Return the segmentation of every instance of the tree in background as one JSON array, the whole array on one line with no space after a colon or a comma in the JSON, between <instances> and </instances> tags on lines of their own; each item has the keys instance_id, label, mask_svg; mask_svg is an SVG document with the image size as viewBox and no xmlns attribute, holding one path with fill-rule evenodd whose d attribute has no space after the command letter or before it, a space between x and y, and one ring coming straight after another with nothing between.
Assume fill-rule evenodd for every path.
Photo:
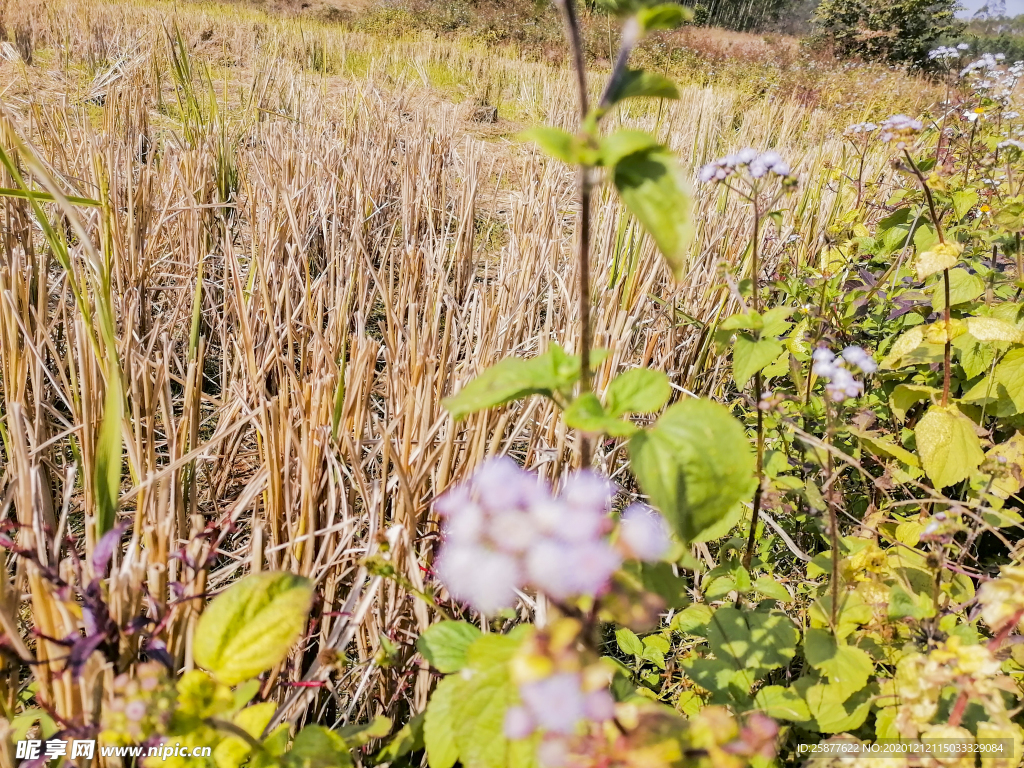
<instances>
[{"instance_id":1,"label":"tree in background","mask_svg":"<svg viewBox=\"0 0 1024 768\"><path fill-rule=\"evenodd\" d=\"M923 68L928 65L927 53L939 40L958 36L965 26L955 16L959 6L956 0L822 0L815 15L815 20L820 36L832 44L838 55L913 64Z\"/></svg>"}]
</instances>

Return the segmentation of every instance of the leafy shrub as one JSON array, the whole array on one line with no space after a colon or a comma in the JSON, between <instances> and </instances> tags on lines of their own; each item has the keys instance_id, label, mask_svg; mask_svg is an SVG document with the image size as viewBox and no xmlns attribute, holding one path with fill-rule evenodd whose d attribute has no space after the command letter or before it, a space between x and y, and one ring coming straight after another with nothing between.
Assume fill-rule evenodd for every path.
<instances>
[{"instance_id":1,"label":"leafy shrub","mask_svg":"<svg viewBox=\"0 0 1024 768\"><path fill-rule=\"evenodd\" d=\"M929 51L939 39L956 36L965 26L955 18L957 4L955 0L824 0L817 8L815 20L822 38L828 41L839 55L859 57L870 60L884 60L896 63L908 63L923 67L927 66Z\"/></svg>"}]
</instances>

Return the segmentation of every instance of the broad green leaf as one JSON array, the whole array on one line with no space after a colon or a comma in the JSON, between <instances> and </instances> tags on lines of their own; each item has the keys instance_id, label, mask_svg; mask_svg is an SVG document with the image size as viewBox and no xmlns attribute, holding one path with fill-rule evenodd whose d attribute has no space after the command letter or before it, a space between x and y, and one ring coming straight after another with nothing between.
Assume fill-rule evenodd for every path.
<instances>
[{"instance_id":1,"label":"broad green leaf","mask_svg":"<svg viewBox=\"0 0 1024 768\"><path fill-rule=\"evenodd\" d=\"M659 147L656 139L647 132L632 130L621 130L607 136L601 141L600 156L600 164L613 168L620 160L635 153Z\"/></svg>"},{"instance_id":2,"label":"broad green leaf","mask_svg":"<svg viewBox=\"0 0 1024 768\"><path fill-rule=\"evenodd\" d=\"M505 738L503 729L506 710L518 698L517 689L510 676L509 663L519 645L519 640L509 636L485 635L470 646L467 665L468 675L460 698L454 703L452 712L455 724L455 738L461 763L467 768L505 768L510 758L509 741Z\"/></svg>"},{"instance_id":3,"label":"broad green leaf","mask_svg":"<svg viewBox=\"0 0 1024 768\"><path fill-rule=\"evenodd\" d=\"M458 675L444 677L437 685L428 703L424 723L424 742L429 764L433 768L452 768L459 759L459 752L455 737L457 725L454 715L457 703L465 694L468 682Z\"/></svg>"},{"instance_id":4,"label":"broad green leaf","mask_svg":"<svg viewBox=\"0 0 1024 768\"><path fill-rule=\"evenodd\" d=\"M732 663L736 669L749 670L759 676L769 671L786 665L795 655L799 633L792 620L782 611L744 610L731 606L723 606L716 611L707 626L708 640L712 651L718 659Z\"/></svg>"},{"instance_id":5,"label":"broad green leaf","mask_svg":"<svg viewBox=\"0 0 1024 768\"><path fill-rule=\"evenodd\" d=\"M519 136L521 140L535 143L547 155L571 165L577 164L579 157L577 137L561 129L545 126L537 126L522 132Z\"/></svg>"},{"instance_id":6,"label":"broad green leaf","mask_svg":"<svg viewBox=\"0 0 1024 768\"><path fill-rule=\"evenodd\" d=\"M951 197L953 205L954 212L957 219L962 219L977 205L979 197L977 192L972 190L960 190L952 193Z\"/></svg>"},{"instance_id":7,"label":"broad green leaf","mask_svg":"<svg viewBox=\"0 0 1024 768\"><path fill-rule=\"evenodd\" d=\"M1016 326L1004 320L991 317L971 317L966 320L968 333L975 338L983 342L1008 342L1017 344L1024 343L1024 332L1020 331Z\"/></svg>"},{"instance_id":8,"label":"broad green leaf","mask_svg":"<svg viewBox=\"0 0 1024 768\"><path fill-rule=\"evenodd\" d=\"M677 87L672 81L660 74L648 71L626 69L615 82L612 91L608 94L610 103L614 104L629 98L645 97L675 99L679 99L679 92Z\"/></svg>"},{"instance_id":9,"label":"broad green leaf","mask_svg":"<svg viewBox=\"0 0 1024 768\"><path fill-rule=\"evenodd\" d=\"M770 309L763 314L762 319L763 323L760 334L762 338L778 338L790 328L793 324L786 319L795 311L795 308L782 306Z\"/></svg>"},{"instance_id":10,"label":"broad green leaf","mask_svg":"<svg viewBox=\"0 0 1024 768\"><path fill-rule=\"evenodd\" d=\"M768 685L759 690L754 699L754 707L772 718L799 722L809 720L811 716L806 702L793 690L780 685Z\"/></svg>"},{"instance_id":11,"label":"broad green leaf","mask_svg":"<svg viewBox=\"0 0 1024 768\"><path fill-rule=\"evenodd\" d=\"M671 406L651 429L636 434L630 440L631 467L643 490L684 540L691 540L729 513L732 507L753 492L754 458L743 427L724 406L707 400L690 399Z\"/></svg>"},{"instance_id":12,"label":"broad green leaf","mask_svg":"<svg viewBox=\"0 0 1024 768\"><path fill-rule=\"evenodd\" d=\"M627 371L613 379L607 389L605 396L609 415L616 417L629 413L655 413L663 407L671 395L671 387L667 376L664 372L648 369L638 368Z\"/></svg>"},{"instance_id":13,"label":"broad green leaf","mask_svg":"<svg viewBox=\"0 0 1024 768\"><path fill-rule=\"evenodd\" d=\"M765 338L757 340L746 334L738 334L733 346L733 369L734 379L738 388L742 389L754 374L758 372L776 360L783 353L783 345L775 339Z\"/></svg>"},{"instance_id":14,"label":"broad green leaf","mask_svg":"<svg viewBox=\"0 0 1024 768\"><path fill-rule=\"evenodd\" d=\"M731 507L729 511L717 521L706 528L692 538L689 543L697 543L713 541L723 538L732 531L743 516L745 508L741 501Z\"/></svg>"},{"instance_id":15,"label":"broad green leaf","mask_svg":"<svg viewBox=\"0 0 1024 768\"><path fill-rule=\"evenodd\" d=\"M288 754L288 765L297 768L346 768L354 764L350 752L350 746L339 733L318 725L307 725L296 736L291 749Z\"/></svg>"},{"instance_id":16,"label":"broad green leaf","mask_svg":"<svg viewBox=\"0 0 1024 768\"><path fill-rule=\"evenodd\" d=\"M894 620L909 618L920 620L928 617L930 613L934 614L934 610L930 611L921 605L915 596L903 589L898 583L891 587L888 604L887 613L889 619Z\"/></svg>"},{"instance_id":17,"label":"broad green leaf","mask_svg":"<svg viewBox=\"0 0 1024 768\"><path fill-rule=\"evenodd\" d=\"M931 275L955 267L959 260L959 256L963 249L958 243L948 241L944 243L937 243L930 250L926 250L918 254L915 266L918 280L922 281Z\"/></svg>"},{"instance_id":18,"label":"broad green leaf","mask_svg":"<svg viewBox=\"0 0 1024 768\"><path fill-rule=\"evenodd\" d=\"M734 705L738 704L744 709L749 702L749 692L759 678L755 670L736 666L735 660L695 658L684 660L682 663L687 675L701 687L713 693L712 703L717 704Z\"/></svg>"},{"instance_id":19,"label":"broad green leaf","mask_svg":"<svg viewBox=\"0 0 1024 768\"><path fill-rule=\"evenodd\" d=\"M671 153L664 148L655 147L623 157L615 166L613 177L615 185L625 205L652 237L676 278L680 280L685 270L689 246L693 235L692 202L689 186Z\"/></svg>"},{"instance_id":20,"label":"broad green leaf","mask_svg":"<svg viewBox=\"0 0 1024 768\"><path fill-rule=\"evenodd\" d=\"M193 643L193 654L197 664L208 671L222 683L234 685L254 677L281 662L304 631L313 595L312 583L306 579L286 572L263 572L245 577L216 597L206 608L198 621Z\"/></svg>"},{"instance_id":21,"label":"broad green leaf","mask_svg":"<svg viewBox=\"0 0 1024 768\"><path fill-rule=\"evenodd\" d=\"M999 468L992 481L992 491L1004 499L1020 491L1022 485L1021 478L1024 478L1024 433L1016 432L1011 438L989 450L986 454L988 461Z\"/></svg>"},{"instance_id":22,"label":"broad green leaf","mask_svg":"<svg viewBox=\"0 0 1024 768\"><path fill-rule=\"evenodd\" d=\"M233 724L239 727L255 739L259 739L275 713L278 705L274 702L264 702L241 710L232 719ZM218 768L239 768L248 758L252 748L248 743L238 736L230 736L221 741L213 750L213 758ZM350 760L347 764L352 765Z\"/></svg>"},{"instance_id":23,"label":"broad green leaf","mask_svg":"<svg viewBox=\"0 0 1024 768\"><path fill-rule=\"evenodd\" d=\"M924 327L916 326L896 339L885 358L880 362L880 367L884 369L893 369L902 367L904 358L924 343Z\"/></svg>"},{"instance_id":24,"label":"broad green leaf","mask_svg":"<svg viewBox=\"0 0 1024 768\"><path fill-rule=\"evenodd\" d=\"M892 391L889 401L891 409L898 420L902 422L906 420L907 412L917 403L923 401L935 401L942 390L930 386L901 384Z\"/></svg>"},{"instance_id":25,"label":"broad green leaf","mask_svg":"<svg viewBox=\"0 0 1024 768\"><path fill-rule=\"evenodd\" d=\"M751 585L754 592L769 598L785 603L791 602L793 598L785 586L772 577L767 575L761 575L754 579Z\"/></svg>"},{"instance_id":26,"label":"broad green leaf","mask_svg":"<svg viewBox=\"0 0 1024 768\"><path fill-rule=\"evenodd\" d=\"M979 438L975 431L973 422L953 405L945 407L933 406L918 423L915 432L918 451L923 469L936 488L940 489L957 483L969 477L980 465L984 459Z\"/></svg>"},{"instance_id":27,"label":"broad green leaf","mask_svg":"<svg viewBox=\"0 0 1024 768\"><path fill-rule=\"evenodd\" d=\"M571 386L579 377L579 357L567 355L560 346L554 343L547 352L529 360L517 358L507 358L489 368L467 384L457 395L444 400L443 404L457 422L472 413L520 399L532 394L548 395Z\"/></svg>"},{"instance_id":28,"label":"broad green leaf","mask_svg":"<svg viewBox=\"0 0 1024 768\"><path fill-rule=\"evenodd\" d=\"M672 622L672 629L684 633L703 635L707 625L711 620L713 613L712 609L707 605L702 603L696 603L687 607L674 616Z\"/></svg>"},{"instance_id":29,"label":"broad green leaf","mask_svg":"<svg viewBox=\"0 0 1024 768\"><path fill-rule=\"evenodd\" d=\"M1007 353L996 367L994 374L997 383L1004 387L1007 395L1012 401L1018 412L1024 412L1024 349L1016 349Z\"/></svg>"},{"instance_id":30,"label":"broad green leaf","mask_svg":"<svg viewBox=\"0 0 1024 768\"><path fill-rule=\"evenodd\" d=\"M1024 202L1016 201L1007 205L995 213L993 217L994 221L999 225L1007 229L1014 231L1024 230Z\"/></svg>"},{"instance_id":31,"label":"broad green leaf","mask_svg":"<svg viewBox=\"0 0 1024 768\"><path fill-rule=\"evenodd\" d=\"M692 10L676 3L665 3L642 8L636 13L642 34L655 30L668 29L675 29L693 18Z\"/></svg>"},{"instance_id":32,"label":"broad green leaf","mask_svg":"<svg viewBox=\"0 0 1024 768\"><path fill-rule=\"evenodd\" d=\"M635 633L631 630L625 627L618 627L615 632L616 642L621 651L625 654L638 657L642 656L644 649L643 645Z\"/></svg>"},{"instance_id":33,"label":"broad green leaf","mask_svg":"<svg viewBox=\"0 0 1024 768\"><path fill-rule=\"evenodd\" d=\"M797 681L794 687L804 698L812 715L816 721L817 729L825 733L836 733L854 730L864 723L871 708L871 686L864 688L851 696L846 696L840 686L814 682L813 678L805 677Z\"/></svg>"},{"instance_id":34,"label":"broad green leaf","mask_svg":"<svg viewBox=\"0 0 1024 768\"><path fill-rule=\"evenodd\" d=\"M93 484L96 508L96 529L95 533L97 540L114 527L117 513L122 465L122 427L123 401L119 369L115 367L109 374L104 402L103 416L95 448Z\"/></svg>"},{"instance_id":35,"label":"broad green leaf","mask_svg":"<svg viewBox=\"0 0 1024 768\"><path fill-rule=\"evenodd\" d=\"M953 340L952 345L965 377L969 380L990 369L998 353L1002 351L1003 345L990 342L981 342L968 333L957 337Z\"/></svg>"},{"instance_id":36,"label":"broad green leaf","mask_svg":"<svg viewBox=\"0 0 1024 768\"><path fill-rule=\"evenodd\" d=\"M812 628L807 630L804 641L804 653L808 663L826 677L839 693L847 697L864 688L875 668L870 656L863 650L854 646L839 643L830 631Z\"/></svg>"},{"instance_id":37,"label":"broad green leaf","mask_svg":"<svg viewBox=\"0 0 1024 768\"><path fill-rule=\"evenodd\" d=\"M607 434L614 437L627 437L637 432L638 428L630 422L610 416L606 411L595 394L588 392L576 398L564 412L565 421L568 426L592 434Z\"/></svg>"},{"instance_id":38,"label":"broad green leaf","mask_svg":"<svg viewBox=\"0 0 1024 768\"><path fill-rule=\"evenodd\" d=\"M417 648L426 660L437 670L446 674L459 671L466 665L469 646L482 635L480 630L473 625L463 621L443 621L429 627L417 640Z\"/></svg>"},{"instance_id":39,"label":"broad green leaf","mask_svg":"<svg viewBox=\"0 0 1024 768\"><path fill-rule=\"evenodd\" d=\"M950 293L950 305L954 306L973 301L985 292L985 283L981 278L962 268L956 268L949 271ZM944 281L941 277L931 286L932 306L933 310L940 311L945 308L945 296Z\"/></svg>"}]
</instances>

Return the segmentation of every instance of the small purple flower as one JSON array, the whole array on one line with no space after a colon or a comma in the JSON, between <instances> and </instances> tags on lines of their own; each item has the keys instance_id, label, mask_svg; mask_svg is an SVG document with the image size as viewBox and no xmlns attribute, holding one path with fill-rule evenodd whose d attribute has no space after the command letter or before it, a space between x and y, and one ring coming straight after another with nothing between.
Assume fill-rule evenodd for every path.
<instances>
[{"instance_id":1,"label":"small purple flower","mask_svg":"<svg viewBox=\"0 0 1024 768\"><path fill-rule=\"evenodd\" d=\"M622 514L619 532L621 542L632 556L640 560L650 562L660 560L667 552L671 545L669 530L665 520L661 515L645 505L633 503Z\"/></svg>"},{"instance_id":2,"label":"small purple flower","mask_svg":"<svg viewBox=\"0 0 1024 768\"><path fill-rule=\"evenodd\" d=\"M506 737L514 740L525 739L532 735L536 728L533 718L528 710L522 706L515 706L508 709L505 714L503 731Z\"/></svg>"},{"instance_id":3,"label":"small purple flower","mask_svg":"<svg viewBox=\"0 0 1024 768\"><path fill-rule=\"evenodd\" d=\"M581 676L576 673L556 673L546 678L520 687L520 693L525 706L533 716L538 727L550 732L563 735L573 735L578 724L585 717L585 698L581 688Z\"/></svg>"}]
</instances>

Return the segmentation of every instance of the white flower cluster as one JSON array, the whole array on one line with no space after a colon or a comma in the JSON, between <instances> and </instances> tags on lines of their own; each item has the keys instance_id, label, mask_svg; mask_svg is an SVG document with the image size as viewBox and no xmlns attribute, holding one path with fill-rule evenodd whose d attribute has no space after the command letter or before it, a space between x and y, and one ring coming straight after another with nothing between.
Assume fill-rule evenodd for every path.
<instances>
[{"instance_id":1,"label":"white flower cluster","mask_svg":"<svg viewBox=\"0 0 1024 768\"><path fill-rule=\"evenodd\" d=\"M1010 102L1014 90L1019 80L1024 74L1024 62L1019 61L1009 66L1004 68L1005 54L986 54L971 63L960 72L961 77L972 79L975 91L984 96L1000 102L1005 106Z\"/></svg>"},{"instance_id":2,"label":"white flower cluster","mask_svg":"<svg viewBox=\"0 0 1024 768\"><path fill-rule=\"evenodd\" d=\"M845 131L845 135L853 135L870 133L878 129L878 125L872 122L862 122L853 124L847 127Z\"/></svg>"},{"instance_id":3,"label":"white flower cluster","mask_svg":"<svg viewBox=\"0 0 1024 768\"><path fill-rule=\"evenodd\" d=\"M574 734L580 721L605 722L614 718L614 700L606 687L585 692L583 676L580 672L558 672L542 679L518 686L523 705L508 708L504 722L504 734L511 739L526 739L539 729L558 735L569 736Z\"/></svg>"},{"instance_id":4,"label":"white flower cluster","mask_svg":"<svg viewBox=\"0 0 1024 768\"><path fill-rule=\"evenodd\" d=\"M1019 141L1017 140L1010 139L999 142L997 145L997 149L1007 149L1012 148L1020 151L1024 151L1024 142Z\"/></svg>"},{"instance_id":5,"label":"white flower cluster","mask_svg":"<svg viewBox=\"0 0 1024 768\"><path fill-rule=\"evenodd\" d=\"M856 380L847 365L855 366L864 374L868 375L877 371L877 365L873 358L860 346L848 346L838 357L825 346L817 348L812 355L813 364L812 373L827 380L825 389L828 396L833 402L841 402L848 398L858 397L863 394L863 383Z\"/></svg>"},{"instance_id":6,"label":"white flower cluster","mask_svg":"<svg viewBox=\"0 0 1024 768\"><path fill-rule=\"evenodd\" d=\"M485 461L467 484L452 489L434 504L444 521L444 539L435 570L454 598L465 601L482 614L490 614L514 604L516 591L528 587L560 601L577 596L596 596L605 591L624 556L653 561L662 557L671 544L667 527L662 517L643 505L633 505L623 513L617 548L607 538L612 522L609 516L615 487L606 479L587 470L569 475L557 497L540 483L537 476L520 468L512 459L505 457Z\"/></svg>"},{"instance_id":7,"label":"white flower cluster","mask_svg":"<svg viewBox=\"0 0 1024 768\"><path fill-rule=\"evenodd\" d=\"M956 46L941 46L928 52L928 56L929 60L936 61L946 61L958 59L969 49L968 43L961 43Z\"/></svg>"},{"instance_id":8,"label":"white flower cluster","mask_svg":"<svg viewBox=\"0 0 1024 768\"><path fill-rule=\"evenodd\" d=\"M883 121L879 127L882 131L879 138L884 142L897 142L898 149L903 149L906 145L905 139L923 130L923 123L906 115L896 114Z\"/></svg>"},{"instance_id":9,"label":"white flower cluster","mask_svg":"<svg viewBox=\"0 0 1024 768\"><path fill-rule=\"evenodd\" d=\"M717 159L703 166L699 173L700 182L721 182L740 170L745 169L753 179L759 179L770 174L783 179L789 179L793 175L790 167L776 151L770 151L759 153L753 149L748 147L728 156Z\"/></svg>"}]
</instances>

